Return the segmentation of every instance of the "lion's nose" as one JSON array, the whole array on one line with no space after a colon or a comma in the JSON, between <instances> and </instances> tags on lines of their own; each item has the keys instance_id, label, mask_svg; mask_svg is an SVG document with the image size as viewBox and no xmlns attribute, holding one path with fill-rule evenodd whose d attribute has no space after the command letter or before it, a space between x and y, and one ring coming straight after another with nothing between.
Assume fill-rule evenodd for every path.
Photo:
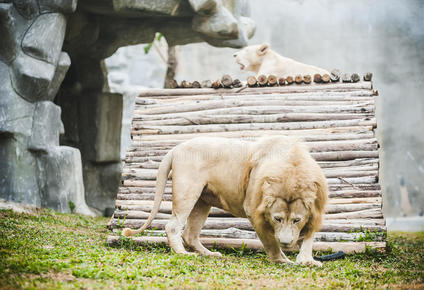
<instances>
[{"instance_id":1,"label":"lion's nose","mask_svg":"<svg viewBox=\"0 0 424 290\"><path fill-rule=\"evenodd\" d=\"M289 247L291 244L292 243L282 242L281 241L281 246L284 247Z\"/></svg>"}]
</instances>

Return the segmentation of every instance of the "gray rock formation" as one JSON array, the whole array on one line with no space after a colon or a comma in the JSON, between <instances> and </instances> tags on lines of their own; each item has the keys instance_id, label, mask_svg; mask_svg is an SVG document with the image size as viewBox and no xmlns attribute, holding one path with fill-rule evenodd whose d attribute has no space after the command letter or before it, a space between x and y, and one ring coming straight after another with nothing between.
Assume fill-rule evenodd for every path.
<instances>
[{"instance_id":1,"label":"gray rock formation","mask_svg":"<svg viewBox=\"0 0 424 290\"><path fill-rule=\"evenodd\" d=\"M63 212L74 210L78 213L93 215L99 212L104 212L113 207L121 173L121 162L120 151L123 102L122 94L110 93L103 59L111 55L121 46L151 42L156 32L163 33L170 45L207 41L213 45L239 47L246 45L248 37L253 35L254 25L244 14L246 1L196 0L147 1L141 0L86 0L78 2L74 0L7 0L0 3L0 198L50 208Z\"/></svg>"}]
</instances>

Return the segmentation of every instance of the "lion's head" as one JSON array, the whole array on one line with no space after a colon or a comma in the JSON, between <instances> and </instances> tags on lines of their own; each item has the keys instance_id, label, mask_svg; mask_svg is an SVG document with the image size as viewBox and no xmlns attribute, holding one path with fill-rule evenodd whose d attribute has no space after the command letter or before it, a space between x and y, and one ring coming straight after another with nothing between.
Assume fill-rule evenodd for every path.
<instances>
[{"instance_id":1,"label":"lion's head","mask_svg":"<svg viewBox=\"0 0 424 290\"><path fill-rule=\"evenodd\" d=\"M247 191L247 215L256 220L260 220L263 230L271 231L276 240L283 247L293 247L300 238L309 238L320 228L328 191L326 179L320 167L303 145L290 139L278 138L268 138L262 145L252 160ZM262 149L267 149L265 154Z\"/></svg>"},{"instance_id":2,"label":"lion's head","mask_svg":"<svg viewBox=\"0 0 424 290\"><path fill-rule=\"evenodd\" d=\"M248 46L244 48L238 52L233 55L235 58L236 62L240 65L240 69L243 70L257 72L259 66L262 64L263 58L266 55L270 48L269 44L265 43L261 45L256 45Z\"/></svg>"}]
</instances>

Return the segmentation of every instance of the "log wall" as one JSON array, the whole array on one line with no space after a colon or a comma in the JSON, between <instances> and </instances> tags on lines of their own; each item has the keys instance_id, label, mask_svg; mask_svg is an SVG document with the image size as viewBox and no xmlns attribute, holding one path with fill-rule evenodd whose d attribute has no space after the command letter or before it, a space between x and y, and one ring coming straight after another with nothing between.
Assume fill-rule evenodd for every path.
<instances>
[{"instance_id":1,"label":"log wall","mask_svg":"<svg viewBox=\"0 0 424 290\"><path fill-rule=\"evenodd\" d=\"M382 204L381 190L378 177L379 165L378 143L374 131L376 127L374 90L371 82L352 83L336 83L237 89L165 89L144 91L137 97L131 131L133 143L127 151L122 177L122 184L117 195L116 210L108 225L114 233L108 240L111 244L117 241L116 232L123 226L137 228L145 222L152 208L156 175L162 157L174 146L186 140L200 136L217 136L253 140L266 135L279 135L296 136L306 142L313 156L321 166L328 180L330 192L322 229L316 235L314 248L338 250L344 247L351 252L364 250L366 245L384 249L386 228L381 208ZM240 246L244 243L249 247L260 248L261 244L247 219L237 218L222 210L213 207L201 235L207 245ZM163 229L171 214L172 193L169 180L160 210L151 227L158 230L149 232L149 237L138 237L133 240L140 243L165 242Z\"/></svg>"}]
</instances>

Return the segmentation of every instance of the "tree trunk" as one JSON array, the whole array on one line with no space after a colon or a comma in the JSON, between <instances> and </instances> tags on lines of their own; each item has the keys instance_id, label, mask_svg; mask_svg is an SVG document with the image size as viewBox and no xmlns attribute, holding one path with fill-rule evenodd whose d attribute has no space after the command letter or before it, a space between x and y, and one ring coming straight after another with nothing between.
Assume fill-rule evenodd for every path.
<instances>
[{"instance_id":1,"label":"tree trunk","mask_svg":"<svg viewBox=\"0 0 424 290\"><path fill-rule=\"evenodd\" d=\"M175 75L177 64L175 46L169 46L168 49L168 53L167 70L166 74L164 87L167 88L176 88L174 87L173 86L173 81L175 77Z\"/></svg>"}]
</instances>

